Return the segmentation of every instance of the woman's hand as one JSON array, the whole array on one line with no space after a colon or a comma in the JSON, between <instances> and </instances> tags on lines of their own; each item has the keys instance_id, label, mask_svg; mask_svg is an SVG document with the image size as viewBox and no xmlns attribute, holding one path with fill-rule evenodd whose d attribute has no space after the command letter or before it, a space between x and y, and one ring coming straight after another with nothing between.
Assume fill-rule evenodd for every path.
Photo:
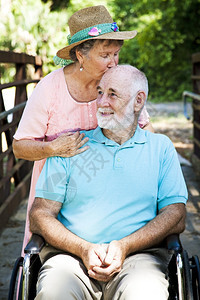
<instances>
[{"instance_id":1,"label":"woman's hand","mask_svg":"<svg viewBox=\"0 0 200 300\"><path fill-rule=\"evenodd\" d=\"M17 140L13 139L13 150L16 157L17 158L33 161L38 161L50 157L54 156L69 157L76 155L83 152L89 148L87 145L81 148L88 140L88 138L84 138L84 134L79 132L73 133L68 132L62 134L54 140L50 141L40 141L28 139Z\"/></svg>"},{"instance_id":2,"label":"woman's hand","mask_svg":"<svg viewBox=\"0 0 200 300\"><path fill-rule=\"evenodd\" d=\"M51 156L71 157L81 153L85 151L89 148L89 146L85 146L83 147L88 141L90 139L86 138L88 137L84 138L85 134L77 131L76 133L70 133L72 132L65 133L61 135L57 138L54 140L50 142L52 151Z\"/></svg>"}]
</instances>

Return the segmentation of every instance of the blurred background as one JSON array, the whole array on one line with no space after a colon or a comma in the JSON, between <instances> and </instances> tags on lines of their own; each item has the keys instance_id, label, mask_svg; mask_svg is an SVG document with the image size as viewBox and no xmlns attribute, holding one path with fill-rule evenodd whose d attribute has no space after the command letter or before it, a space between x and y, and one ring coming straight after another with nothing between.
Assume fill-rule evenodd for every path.
<instances>
[{"instance_id":1,"label":"blurred background","mask_svg":"<svg viewBox=\"0 0 200 300\"><path fill-rule=\"evenodd\" d=\"M174 0L102 0L101 4L105 5L108 9L121 30L137 30L139 35L133 40L127 41L122 49L120 59L120 63L128 63L136 66L144 71L149 79L150 89L150 93L149 100L156 102L171 101L180 100L183 90L191 90L191 74L192 72L191 55L200 50L200 0L183 0L185 1ZM63 47L67 44L68 26L68 20L72 13L79 9L88 6L100 4L99 1L85 0L10 0L0 0L0 49L8 51L23 52L28 54L41 56L43 61L43 71L45 75L57 67L53 64L53 57L59 49ZM9 82L14 74L14 69L8 68L5 65L0 68L1 83Z\"/></svg>"}]
</instances>

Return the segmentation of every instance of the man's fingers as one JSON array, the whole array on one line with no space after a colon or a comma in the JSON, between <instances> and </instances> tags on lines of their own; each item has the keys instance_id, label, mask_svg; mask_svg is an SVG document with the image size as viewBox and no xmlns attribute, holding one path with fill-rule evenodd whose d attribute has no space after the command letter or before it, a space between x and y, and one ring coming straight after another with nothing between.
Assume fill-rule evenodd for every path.
<instances>
[{"instance_id":1,"label":"man's fingers","mask_svg":"<svg viewBox=\"0 0 200 300\"><path fill-rule=\"evenodd\" d=\"M89 277L90 277L96 280L104 282L107 282L112 278L104 275L100 275L91 270L89 270L88 273Z\"/></svg>"},{"instance_id":2,"label":"man's fingers","mask_svg":"<svg viewBox=\"0 0 200 300\"><path fill-rule=\"evenodd\" d=\"M113 263L113 264L107 267L98 266L94 266L92 270L96 273L100 275L109 276L110 276L115 273L118 273L121 269L121 268L117 263Z\"/></svg>"},{"instance_id":3,"label":"man's fingers","mask_svg":"<svg viewBox=\"0 0 200 300\"><path fill-rule=\"evenodd\" d=\"M101 261L102 262L101 266L103 264L105 259L106 253L105 249L101 246L96 250L96 253Z\"/></svg>"},{"instance_id":4,"label":"man's fingers","mask_svg":"<svg viewBox=\"0 0 200 300\"><path fill-rule=\"evenodd\" d=\"M88 271L88 275L93 278L97 280L106 282L110 280L115 274L120 272L121 268L120 267L116 268L111 268L111 266L107 267L109 268L105 268L94 266L96 267L94 267Z\"/></svg>"},{"instance_id":5,"label":"man's fingers","mask_svg":"<svg viewBox=\"0 0 200 300\"><path fill-rule=\"evenodd\" d=\"M115 256L116 252L116 248L112 243L110 244L109 245L107 250L107 254L104 261L105 265L111 265Z\"/></svg>"}]
</instances>

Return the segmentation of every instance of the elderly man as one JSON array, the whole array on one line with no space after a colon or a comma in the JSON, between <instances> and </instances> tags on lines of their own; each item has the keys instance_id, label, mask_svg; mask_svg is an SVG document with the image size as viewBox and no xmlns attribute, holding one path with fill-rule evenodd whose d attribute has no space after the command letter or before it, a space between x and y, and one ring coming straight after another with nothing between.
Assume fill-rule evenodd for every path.
<instances>
[{"instance_id":1,"label":"elderly man","mask_svg":"<svg viewBox=\"0 0 200 300\"><path fill-rule=\"evenodd\" d=\"M163 240L170 234L180 233L184 230L185 214L185 204L187 200L187 191L175 150L170 140L165 136L144 131L137 126L137 119L148 95L148 84L145 75L136 68L126 65L114 67L105 74L99 84L97 103L98 109L97 116L99 127L85 133L89 139L88 143L89 149L77 156L70 158L53 157L48 159L44 167L36 188L36 198L30 213L31 231L42 235L47 243L42 253L43 266L40 271L38 282L36 299L92 299L161 300L168 299L168 283L166 273L171 254L162 245Z\"/></svg>"}]
</instances>

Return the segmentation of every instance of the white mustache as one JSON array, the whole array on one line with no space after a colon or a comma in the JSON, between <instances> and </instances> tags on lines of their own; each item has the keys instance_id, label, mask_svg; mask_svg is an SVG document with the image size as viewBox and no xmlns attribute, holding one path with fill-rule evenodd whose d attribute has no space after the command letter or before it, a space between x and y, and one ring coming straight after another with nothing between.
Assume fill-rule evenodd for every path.
<instances>
[{"instance_id":1,"label":"white mustache","mask_svg":"<svg viewBox=\"0 0 200 300\"><path fill-rule=\"evenodd\" d=\"M98 108L98 112L101 113L114 113L114 111L108 108Z\"/></svg>"}]
</instances>

